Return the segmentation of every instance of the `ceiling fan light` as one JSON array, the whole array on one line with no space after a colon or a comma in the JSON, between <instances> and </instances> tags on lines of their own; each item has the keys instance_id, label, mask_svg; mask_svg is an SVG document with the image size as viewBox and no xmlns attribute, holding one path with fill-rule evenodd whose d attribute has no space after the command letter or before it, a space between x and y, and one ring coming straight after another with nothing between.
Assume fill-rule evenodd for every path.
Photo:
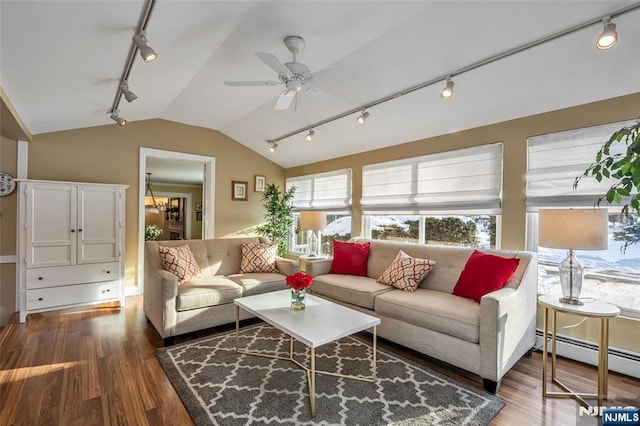
<instances>
[{"instance_id":1,"label":"ceiling fan light","mask_svg":"<svg viewBox=\"0 0 640 426\"><path fill-rule=\"evenodd\" d=\"M118 115L118 112L112 112L110 116L111 119L115 121L118 125L122 127L126 125L127 123L127 121L123 118Z\"/></svg>"},{"instance_id":2,"label":"ceiling fan light","mask_svg":"<svg viewBox=\"0 0 640 426\"><path fill-rule=\"evenodd\" d=\"M123 94L125 98L129 103L137 99L137 95L132 91L129 89L127 81L124 81L119 87Z\"/></svg>"},{"instance_id":3,"label":"ceiling fan light","mask_svg":"<svg viewBox=\"0 0 640 426\"><path fill-rule=\"evenodd\" d=\"M447 77L445 86L442 90L440 94L440 97L444 100L448 100L453 96L454 92L454 82L449 78L451 77Z\"/></svg>"},{"instance_id":4,"label":"ceiling fan light","mask_svg":"<svg viewBox=\"0 0 640 426\"><path fill-rule=\"evenodd\" d=\"M309 130L305 138L308 141L312 141L315 135L315 131L313 129L309 129Z\"/></svg>"},{"instance_id":5,"label":"ceiling fan light","mask_svg":"<svg viewBox=\"0 0 640 426\"><path fill-rule=\"evenodd\" d=\"M133 40L139 50L141 56L144 62L150 62L156 59L158 55L148 44L146 37L146 33L142 30L140 33L133 36Z\"/></svg>"},{"instance_id":6,"label":"ceiling fan light","mask_svg":"<svg viewBox=\"0 0 640 426\"><path fill-rule=\"evenodd\" d=\"M365 110L363 110L361 114L356 118L356 123L359 125L364 125L369 115L369 112Z\"/></svg>"},{"instance_id":7,"label":"ceiling fan light","mask_svg":"<svg viewBox=\"0 0 640 426\"><path fill-rule=\"evenodd\" d=\"M612 47L617 43L618 35L616 31L616 24L609 22L609 18L603 19L604 28L602 32L598 37L596 44L596 47L600 50L604 50L608 49Z\"/></svg>"}]
</instances>

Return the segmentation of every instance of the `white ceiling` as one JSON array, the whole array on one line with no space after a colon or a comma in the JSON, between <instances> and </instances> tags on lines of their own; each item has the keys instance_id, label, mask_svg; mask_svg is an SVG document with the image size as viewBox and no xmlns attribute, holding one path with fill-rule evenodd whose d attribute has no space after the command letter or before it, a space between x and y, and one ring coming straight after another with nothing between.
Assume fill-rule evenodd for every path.
<instances>
[{"instance_id":1,"label":"white ceiling","mask_svg":"<svg viewBox=\"0 0 640 426\"><path fill-rule=\"evenodd\" d=\"M137 56L128 84L139 97L134 103L120 102L121 115L130 121L159 118L216 129L285 167L300 165L640 91L640 8L614 19L621 39L612 50L599 51L593 46L602 26L597 24L532 49L454 77L456 93L447 103L438 97L443 82L372 108L366 126L356 126L354 115L320 127L312 143L304 141L304 134L285 139L275 153L269 153L266 141L410 87L451 73L475 62L630 5L632 1L243 1L181 1L158 0L147 29L149 43L160 57L147 65ZM0 6L0 83L32 134L114 123L107 117L144 1L1 1ZM282 40L288 35L300 35L306 40L306 48L297 58L313 71L335 69L316 86L341 97L345 103L338 108L301 92L296 109L273 111L273 105L283 86L251 87L227 87L224 80L274 80L276 74L253 54L257 51L274 53L284 63L292 59Z\"/></svg>"},{"instance_id":2,"label":"white ceiling","mask_svg":"<svg viewBox=\"0 0 640 426\"><path fill-rule=\"evenodd\" d=\"M202 186L204 178L204 163L195 161L172 159L148 156L146 159L146 172L153 174L150 177L152 185L173 184Z\"/></svg>"}]
</instances>

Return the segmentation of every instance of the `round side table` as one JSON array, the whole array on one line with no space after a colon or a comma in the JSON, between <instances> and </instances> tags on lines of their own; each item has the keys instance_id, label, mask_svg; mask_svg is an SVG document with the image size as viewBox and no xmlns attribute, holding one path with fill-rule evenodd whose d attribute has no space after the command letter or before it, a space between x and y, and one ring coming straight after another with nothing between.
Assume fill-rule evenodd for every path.
<instances>
[{"instance_id":1,"label":"round side table","mask_svg":"<svg viewBox=\"0 0 640 426\"><path fill-rule=\"evenodd\" d=\"M542 393L543 397L571 397L588 409L589 405L584 398L597 398L598 406L602 406L603 400L607 398L608 378L608 355L609 319L620 315L620 309L613 305L598 300L582 305L567 304L559 301L559 296L550 294L538 297L538 303L544 308L543 329L543 374ZM559 381L556 376L556 320L558 312L579 316L600 319L599 332L598 359L598 385L597 394L577 393ZM547 357L548 315L550 310L552 314L551 325L552 331L551 346L551 381L562 389L562 392L553 392L547 391Z\"/></svg>"}]
</instances>

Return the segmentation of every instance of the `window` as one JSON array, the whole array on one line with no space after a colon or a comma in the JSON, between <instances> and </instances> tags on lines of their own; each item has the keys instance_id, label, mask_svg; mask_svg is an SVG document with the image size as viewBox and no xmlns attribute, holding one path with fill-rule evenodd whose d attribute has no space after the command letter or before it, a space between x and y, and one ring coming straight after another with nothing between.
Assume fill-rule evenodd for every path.
<instances>
[{"instance_id":1,"label":"window","mask_svg":"<svg viewBox=\"0 0 640 426\"><path fill-rule=\"evenodd\" d=\"M342 169L334 171L290 178L286 179L286 189L296 186L296 193L293 201L294 217L294 224L292 228L289 250L293 253L304 254L308 253L307 232L300 230L300 211L307 210L320 210L326 212L326 225L322 232L321 253L325 255L333 255L333 239L347 240L351 238L351 218L350 214L351 202L351 169Z\"/></svg>"},{"instance_id":2,"label":"window","mask_svg":"<svg viewBox=\"0 0 640 426\"><path fill-rule=\"evenodd\" d=\"M538 247L537 237L538 221L538 209L543 208L592 207L599 197L604 194L611 185L610 181L597 182L594 178L582 178L577 188L573 189L574 180L595 160L596 153L615 131L633 122L622 122L532 137L528 141L527 202L527 249L539 252L539 294L559 292L558 265L566 256L566 250ZM633 234L638 225L638 218L633 216L625 219L620 216L620 207L603 202L600 206L609 208L609 250L595 251L576 251L576 255L586 269L581 297L592 297L617 305L627 315L640 317L640 300L637 296L640 286L640 245L629 246L625 253L621 251L625 238ZM624 151L624 144L613 144L612 150Z\"/></svg>"},{"instance_id":3,"label":"window","mask_svg":"<svg viewBox=\"0 0 640 426\"><path fill-rule=\"evenodd\" d=\"M364 234L367 238L397 240L409 242L469 246L496 249L500 224L502 176L502 144L496 143L395 161L363 166L363 190Z\"/></svg>"}]
</instances>

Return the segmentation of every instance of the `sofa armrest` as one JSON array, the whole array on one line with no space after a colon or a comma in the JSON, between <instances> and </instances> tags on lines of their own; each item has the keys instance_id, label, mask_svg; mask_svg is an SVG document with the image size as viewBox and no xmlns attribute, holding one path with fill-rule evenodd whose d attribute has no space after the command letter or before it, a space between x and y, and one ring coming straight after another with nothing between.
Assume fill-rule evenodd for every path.
<instances>
[{"instance_id":1,"label":"sofa armrest","mask_svg":"<svg viewBox=\"0 0 640 426\"><path fill-rule=\"evenodd\" d=\"M163 339L175 335L176 319L176 300L178 293L178 278L174 275L162 269L157 269L152 271L145 271L144 296L143 302L145 315L152 323Z\"/></svg>"},{"instance_id":2,"label":"sofa armrest","mask_svg":"<svg viewBox=\"0 0 640 426\"><path fill-rule=\"evenodd\" d=\"M537 257L534 253L528 264L518 288L504 288L485 295L481 298L480 327L480 347L481 359L480 374L482 378L498 382L502 377L518 360L522 355L533 347L535 343L535 335L537 300L538 272Z\"/></svg>"},{"instance_id":3,"label":"sofa armrest","mask_svg":"<svg viewBox=\"0 0 640 426\"><path fill-rule=\"evenodd\" d=\"M278 257L276 259L276 266L279 272L284 275L288 275L293 274L299 270L299 262L296 260Z\"/></svg>"},{"instance_id":4,"label":"sofa armrest","mask_svg":"<svg viewBox=\"0 0 640 426\"><path fill-rule=\"evenodd\" d=\"M327 274L331 271L332 259L329 259L307 260L305 268L305 272L315 277L315 276L320 275Z\"/></svg>"}]
</instances>

